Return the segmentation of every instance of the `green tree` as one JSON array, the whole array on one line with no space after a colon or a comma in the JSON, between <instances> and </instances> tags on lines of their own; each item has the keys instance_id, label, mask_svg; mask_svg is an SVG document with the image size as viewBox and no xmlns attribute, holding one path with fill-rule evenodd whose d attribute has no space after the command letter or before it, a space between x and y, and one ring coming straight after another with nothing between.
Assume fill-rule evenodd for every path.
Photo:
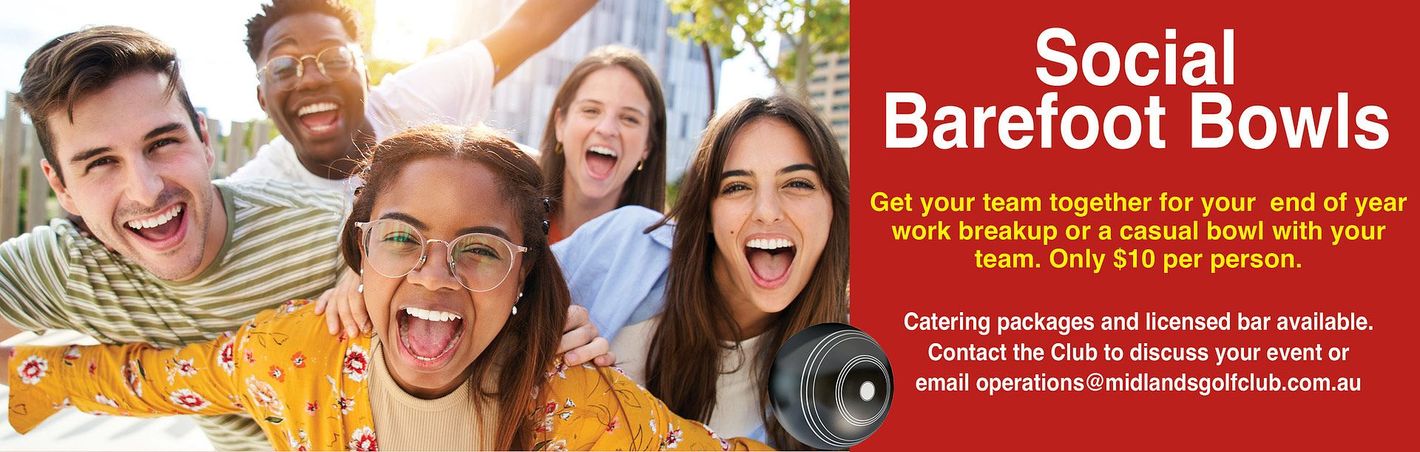
<instances>
[{"instance_id":1,"label":"green tree","mask_svg":"<svg viewBox=\"0 0 1420 452\"><path fill-rule=\"evenodd\" d=\"M768 69L779 89L803 100L808 101L807 85L813 68L814 55L847 50L849 42L849 0L667 0L672 11L678 13L691 13L694 19L677 25L672 31L678 37L695 40L719 47L726 58L731 58L744 51L751 51ZM766 38L772 35L781 36L781 44L778 61L771 61L765 54Z\"/></svg>"}]
</instances>

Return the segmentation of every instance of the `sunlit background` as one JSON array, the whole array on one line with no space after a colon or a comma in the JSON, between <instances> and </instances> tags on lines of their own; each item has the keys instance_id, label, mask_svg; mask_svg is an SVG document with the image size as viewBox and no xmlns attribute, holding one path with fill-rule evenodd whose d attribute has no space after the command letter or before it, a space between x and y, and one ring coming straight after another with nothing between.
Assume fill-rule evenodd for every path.
<instances>
[{"instance_id":1,"label":"sunlit background","mask_svg":"<svg viewBox=\"0 0 1420 452\"><path fill-rule=\"evenodd\" d=\"M166 0L135 2L83 0L62 2L27 2L10 4L0 19L0 89L17 92L25 58L36 48L53 37L91 25L116 24L141 28L176 47L193 102L210 117L226 122L266 118L255 100L255 67L244 49L245 21L260 10L260 0L205 2ZM575 62L596 46L613 43L625 44L642 52L660 76L667 95L669 136L669 173L673 179L680 174L710 114L709 90L700 46L672 37L667 31L687 15L672 15L664 0L604 0L549 48L528 61L495 88L492 109L485 121L512 134L515 140L536 146L545 125L547 112L558 85ZM355 0L347 2L373 20L372 34L367 27L370 66L374 77L465 41L482 37L512 13L522 0ZM760 62L748 53L723 61L716 48L711 57L715 67L717 106L725 106L747 97L772 95L776 86ZM770 52L777 52L777 37L770 36Z\"/></svg>"},{"instance_id":2,"label":"sunlit background","mask_svg":"<svg viewBox=\"0 0 1420 452\"><path fill-rule=\"evenodd\" d=\"M544 129L552 99L571 67L594 47L615 43L639 50L660 78L667 104L668 176L673 188L712 113L711 83L707 79L707 64L714 69L714 105L720 110L746 97L774 95L778 87L763 61L780 62L780 41L793 41L793 32L785 29L761 32L763 58L748 50L733 58L722 58L719 45L702 46L676 37L669 31L690 19L691 15L672 13L666 0L602 0L555 43L527 61L495 87L486 123L509 132L518 141L536 146ZM260 10L261 0L205 2L183 1L43 0L35 2L9 2L0 18L0 91L17 92L25 59L42 44L59 35L93 25L125 25L145 30L176 48L193 103L216 122L212 124L227 143L219 154L245 156L257 145L256 135L273 133L256 101L256 66L247 55L245 45L245 21ZM344 0L362 13L366 35L363 40L372 81L437 52L483 37L507 18L523 0ZM210 450L211 446L190 419L178 416L154 420L92 416L68 409L24 437L11 430L0 410L0 450L62 450L85 449L130 450ZM814 105L848 151L848 73L846 1L825 0L816 4L827 17L839 6L838 27L821 39L844 41L834 49L811 53L811 71L795 74L801 85L792 93ZM21 224L12 234L42 222L60 210L52 198L29 211L24 203L13 220L0 211L0 241L7 237L5 227L11 221ZM727 45L743 46L745 31L733 29ZM796 3L785 0L762 0L779 12ZM251 128L251 149L232 138L245 137L238 125ZM23 158L37 160L31 135ZM0 406L5 403L9 389L0 385ZM18 173L33 176L36 170L22 166ZM43 193L43 183L28 191Z\"/></svg>"},{"instance_id":3,"label":"sunlit background","mask_svg":"<svg viewBox=\"0 0 1420 452\"><path fill-rule=\"evenodd\" d=\"M214 2L159 0L136 2L117 2L109 0L75 0L59 2L15 2L7 4L5 14L0 14L0 89L17 92L24 61L37 47L55 36L87 26L114 24L131 26L145 30L177 48L183 64L184 73L195 102L216 117L233 120L248 120L265 117L255 100L255 68L245 52L245 20L259 11L261 0L241 0ZM503 20L503 16L462 18L450 12L468 10L489 11L488 6L510 3L496 0L457 1L451 0L374 0L373 7L376 26L371 40L373 57L394 61L413 62L425 56L431 49L446 46L457 36L459 23L470 22L495 25ZM746 55L723 62L717 77L726 94L720 97L731 102L747 97L773 93L773 84L754 60ZM623 0L612 0L602 3L617 3Z\"/></svg>"},{"instance_id":4,"label":"sunlit background","mask_svg":"<svg viewBox=\"0 0 1420 452\"><path fill-rule=\"evenodd\" d=\"M125 25L145 30L176 48L194 105L224 123L266 118L255 99L255 66L248 56L244 45L246 20L261 9L259 0L204 2L168 0L129 2L81 0L8 3L0 19L0 91L16 92L26 58L42 44L59 35L93 25ZM671 132L671 175L678 175L710 113L704 62L698 46L671 37L667 31L679 19L668 10L665 0L604 0L568 31L558 42L526 63L496 87L488 123L512 132L519 141L536 145L554 92L574 63L595 46L617 42L641 50L660 77L666 90ZM392 70L489 32L517 7L521 0L355 0L348 2L373 19L374 27L367 43L371 71ZM184 416L150 420L90 416L69 409L26 436L13 432L0 411L0 450L51 450L98 449L119 450L210 450L211 446L192 421ZM758 61L747 57L722 61L714 54L720 106L748 97L773 94L774 84ZM5 403L8 388L0 387L0 404Z\"/></svg>"}]
</instances>

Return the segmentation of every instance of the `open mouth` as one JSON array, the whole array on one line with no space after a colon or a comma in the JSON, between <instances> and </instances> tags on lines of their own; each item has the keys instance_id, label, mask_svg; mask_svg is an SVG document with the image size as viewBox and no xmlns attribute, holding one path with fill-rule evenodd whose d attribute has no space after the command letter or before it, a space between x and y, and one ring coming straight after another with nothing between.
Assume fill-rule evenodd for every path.
<instances>
[{"instance_id":1,"label":"open mouth","mask_svg":"<svg viewBox=\"0 0 1420 452\"><path fill-rule=\"evenodd\" d=\"M341 119L339 105L333 102L317 102L300 107L296 112L300 124L312 134L317 135L331 133L337 130Z\"/></svg>"},{"instance_id":2,"label":"open mouth","mask_svg":"<svg viewBox=\"0 0 1420 452\"><path fill-rule=\"evenodd\" d=\"M772 289L782 286L786 281L796 255L796 248L792 242L785 238L756 238L748 241L745 247L745 254L755 283L764 288Z\"/></svg>"},{"instance_id":3,"label":"open mouth","mask_svg":"<svg viewBox=\"0 0 1420 452\"><path fill-rule=\"evenodd\" d=\"M165 249L174 246L181 240L186 230L186 213L185 204L178 203L154 215L125 222L124 227L130 232L149 244L152 248Z\"/></svg>"},{"instance_id":4,"label":"open mouth","mask_svg":"<svg viewBox=\"0 0 1420 452\"><path fill-rule=\"evenodd\" d=\"M600 179L606 179L611 175L619 156L614 150L601 146L591 146L586 152L585 160L588 172L593 178Z\"/></svg>"},{"instance_id":5,"label":"open mouth","mask_svg":"<svg viewBox=\"0 0 1420 452\"><path fill-rule=\"evenodd\" d=\"M463 333L463 320L460 315L449 312L411 307L405 307L397 312L400 348L414 359L414 364L422 367L435 368L449 361Z\"/></svg>"}]
</instances>

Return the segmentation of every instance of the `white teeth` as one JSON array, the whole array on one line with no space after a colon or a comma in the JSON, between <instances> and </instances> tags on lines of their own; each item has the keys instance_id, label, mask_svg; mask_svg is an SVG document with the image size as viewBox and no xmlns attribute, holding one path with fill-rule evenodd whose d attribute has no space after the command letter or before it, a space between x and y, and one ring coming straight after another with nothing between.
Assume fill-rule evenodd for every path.
<instances>
[{"instance_id":1,"label":"white teeth","mask_svg":"<svg viewBox=\"0 0 1420 452\"><path fill-rule=\"evenodd\" d=\"M614 158L618 157L616 153L612 150L608 148L600 146L593 146L588 149L589 152Z\"/></svg>"},{"instance_id":2,"label":"white teeth","mask_svg":"<svg viewBox=\"0 0 1420 452\"><path fill-rule=\"evenodd\" d=\"M156 227L165 224L177 216L182 210L182 205L175 206L167 212L158 216L146 219L132 220L126 223L127 226L134 229L143 229Z\"/></svg>"},{"instance_id":3,"label":"white teeth","mask_svg":"<svg viewBox=\"0 0 1420 452\"><path fill-rule=\"evenodd\" d=\"M447 312L428 310L412 307L408 307L404 309L408 314L414 317L429 321L442 322L461 319L459 315Z\"/></svg>"},{"instance_id":4,"label":"white teeth","mask_svg":"<svg viewBox=\"0 0 1420 452\"><path fill-rule=\"evenodd\" d=\"M304 116L310 114L334 110L338 108L338 105L330 102L319 102L301 107L297 112L298 116Z\"/></svg>"},{"instance_id":5,"label":"white teeth","mask_svg":"<svg viewBox=\"0 0 1420 452\"><path fill-rule=\"evenodd\" d=\"M766 250L772 250L784 248L788 248L793 246L789 240L780 238L774 239L754 239L749 241L747 247L752 248Z\"/></svg>"}]
</instances>

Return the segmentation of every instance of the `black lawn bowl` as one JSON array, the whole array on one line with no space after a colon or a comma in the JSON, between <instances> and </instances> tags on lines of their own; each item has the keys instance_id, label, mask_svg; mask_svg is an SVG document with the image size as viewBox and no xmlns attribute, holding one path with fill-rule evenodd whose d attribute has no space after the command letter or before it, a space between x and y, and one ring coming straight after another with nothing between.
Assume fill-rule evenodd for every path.
<instances>
[{"instance_id":1,"label":"black lawn bowl","mask_svg":"<svg viewBox=\"0 0 1420 452\"><path fill-rule=\"evenodd\" d=\"M881 426L891 403L893 383L891 368L883 349L868 335L851 326L837 323L825 323L807 328L788 339L778 352L770 376L770 393L777 419L790 434L807 446L820 449L844 449L861 443Z\"/></svg>"}]
</instances>

